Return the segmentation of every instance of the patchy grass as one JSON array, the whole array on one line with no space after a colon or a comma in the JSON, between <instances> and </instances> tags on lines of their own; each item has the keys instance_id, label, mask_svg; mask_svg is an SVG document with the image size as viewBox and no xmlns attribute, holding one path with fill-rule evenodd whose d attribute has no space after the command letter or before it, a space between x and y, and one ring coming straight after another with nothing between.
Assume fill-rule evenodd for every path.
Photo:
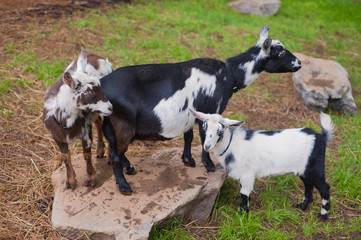
<instances>
[{"instance_id":1,"label":"patchy grass","mask_svg":"<svg viewBox=\"0 0 361 240\"><path fill-rule=\"evenodd\" d=\"M75 14L72 18L52 22L47 25L30 25L26 40L4 43L1 52L7 57L0 69L0 124L1 140L5 149L13 149L5 152L0 173L2 204L0 239L11 236L35 238L60 235L51 227L49 216L36 211L31 203L38 199L51 197L52 189L49 178L54 166L48 159L56 160L56 149L43 127L40 119L41 103L46 87L56 81L61 73L82 48L109 58L115 68L125 65L183 61L198 57L210 57L224 60L247 49L257 43L260 29L267 23L270 27L270 37L278 39L292 52L302 52L307 55L336 60L348 70L357 106L361 106L361 69L360 65L361 43L361 5L358 1L308 0L302 1L282 0L282 6L274 17L259 17L239 14L226 5L226 0L175 1L135 0L131 6L122 5ZM252 198L249 214L238 214L240 202L238 182L227 178L217 199L212 216L202 232L197 232L189 225L185 225L178 219L161 227L154 227L150 239L241 239L245 238L268 239L323 239L360 238L361 212L361 158L361 115L345 116L330 112L337 129L336 136L327 153L326 166L326 176L331 188L331 212L329 221L321 221L317 219L321 204L319 194L315 191L315 199L307 211L296 210L295 205L303 199L303 186L300 180L292 176L274 177L257 180ZM224 114L234 119L247 119L246 127L264 129L307 126L319 130L319 116L305 108L293 89L290 75L265 74L256 83L234 95ZM38 176L29 157L37 163L43 175ZM10 203L20 209L21 213L7 207ZM11 170L10 164L16 164L17 173ZM29 216L37 216L35 221Z\"/></svg>"}]
</instances>

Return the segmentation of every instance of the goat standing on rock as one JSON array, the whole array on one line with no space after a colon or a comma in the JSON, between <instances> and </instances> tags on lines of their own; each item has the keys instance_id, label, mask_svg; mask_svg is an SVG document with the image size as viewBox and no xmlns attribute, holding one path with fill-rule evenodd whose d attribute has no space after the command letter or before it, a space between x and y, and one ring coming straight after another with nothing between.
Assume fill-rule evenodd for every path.
<instances>
[{"instance_id":1,"label":"goat standing on rock","mask_svg":"<svg viewBox=\"0 0 361 240\"><path fill-rule=\"evenodd\" d=\"M124 154L127 150L129 144L135 139L146 140L162 140L171 139L184 134L185 143L182 158L185 165L195 167L195 162L191 155L191 144L193 137L193 127L195 123L195 117L187 110L191 108L208 113L222 113L233 93L249 85L264 71L272 73L294 72L301 68L301 61L283 47L280 41L267 38L269 28L265 25L260 34L260 38L257 44L244 53L227 59L226 63L216 59L202 58L174 64L154 64L123 67L116 70L100 80L102 88L114 108L112 115L104 118L103 131L109 142L110 158L120 192L124 194L131 194L132 190L123 175L123 167L127 167L127 173L134 171ZM207 152L202 151L202 161L208 171L215 171L215 167ZM201 141L204 142L204 130L200 128Z\"/></svg>"},{"instance_id":2,"label":"goat standing on rock","mask_svg":"<svg viewBox=\"0 0 361 240\"><path fill-rule=\"evenodd\" d=\"M325 158L326 146L331 139L333 134L333 126L330 116L321 112L320 116L322 129L322 134L315 133L312 129L306 128L278 130L277 131L247 130L240 128L233 130L229 128L232 126L240 126L244 124L244 121L231 120L223 117L218 114L206 114L190 110L194 116L203 122L203 129L206 135L203 147L206 151L213 151L229 176L239 181L241 188L241 192L242 201L240 207L241 212L244 211L249 212L249 196L253 188L255 178L260 177L283 175L292 173L299 176L303 182L305 187L305 196L303 202L296 206L304 211L313 200L312 196L314 187L318 190L322 198L322 207L319 217L323 219L327 219L327 215L330 209L330 203L329 186L325 180Z\"/></svg>"},{"instance_id":3,"label":"goat standing on rock","mask_svg":"<svg viewBox=\"0 0 361 240\"><path fill-rule=\"evenodd\" d=\"M67 144L80 138L82 140L83 154L87 164L87 176L85 186L94 186L96 183L96 174L91 162L92 126L92 122L95 122L98 135L97 157L103 157L104 153L104 146L102 130L102 121L99 114L106 116L111 114L112 110L112 106L101 89L100 85L99 78L108 74L112 71L111 64L107 61L98 56L93 54L88 55L84 49L78 58L76 65L74 60L67 68L58 81L49 87L46 93L44 106L43 117L44 125L50 132L54 140L59 147L65 164L67 173L66 188L76 189L76 176L71 163L71 158Z\"/></svg>"}]
</instances>

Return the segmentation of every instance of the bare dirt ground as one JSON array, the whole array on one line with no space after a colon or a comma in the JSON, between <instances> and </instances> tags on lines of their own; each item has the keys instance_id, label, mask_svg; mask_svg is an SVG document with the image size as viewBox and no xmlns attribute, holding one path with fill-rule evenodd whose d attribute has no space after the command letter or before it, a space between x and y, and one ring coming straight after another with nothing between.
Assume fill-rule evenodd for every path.
<instances>
[{"instance_id":1,"label":"bare dirt ground","mask_svg":"<svg viewBox=\"0 0 361 240\"><path fill-rule=\"evenodd\" d=\"M0 117L0 239L61 239L60 234L51 226L51 208L53 193L50 177L52 173L59 165L57 148L41 122L41 111L46 87L43 82L33 78L21 69L15 68L11 71L5 69L0 66L0 70L14 81L21 79L29 81L33 85L22 87L14 86L6 96L1 96L0 103L4 113ZM242 90L237 93L230 101L224 115L240 113L248 118L245 128L264 128L277 129L300 126L308 119L319 126L319 117L317 113L310 111L306 108L294 89L291 74L279 74L275 75L263 74L257 81L253 92ZM0 65L13 58L12 53L4 49L10 43L20 46L30 34L36 34L46 32L53 21L60 21L75 11L97 7L110 8L117 0L85 0L81 1L67 0L1 0L0 5ZM80 52L83 44L66 42L63 34L51 33L46 41L39 43L34 43L34 49L40 58L44 59L48 58L46 49L54 47L64 59L69 60L69 53ZM184 145L181 138L164 142L135 142L127 153L129 157L143 157L148 156L152 153L165 148ZM192 232L200 239L204 239L206 235L212 235L212 228L198 228ZM196 131L193 145L198 145L200 140ZM218 226L214 215L208 225ZM70 151L75 152L80 151L77 146ZM33 24L37 27L29 30ZM345 207L344 211L353 211ZM51 42L60 43L55 46ZM212 57L211 51L208 57Z\"/></svg>"}]
</instances>

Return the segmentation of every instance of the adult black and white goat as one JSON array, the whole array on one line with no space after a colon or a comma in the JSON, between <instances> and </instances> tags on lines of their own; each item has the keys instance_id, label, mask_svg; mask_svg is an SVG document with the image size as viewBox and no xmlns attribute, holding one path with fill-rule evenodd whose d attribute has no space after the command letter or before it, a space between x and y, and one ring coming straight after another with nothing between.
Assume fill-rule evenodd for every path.
<instances>
[{"instance_id":1,"label":"adult black and white goat","mask_svg":"<svg viewBox=\"0 0 361 240\"><path fill-rule=\"evenodd\" d=\"M171 139L184 134L185 143L182 158L185 165L195 167L195 162L191 154L191 144L193 137L193 127L196 119L188 112L190 108L209 113L222 113L233 93L249 85L264 71L273 73L288 72L294 72L301 68L301 62L287 50L283 46L279 40L273 40L268 37L269 28L265 25L260 34L260 38L257 44L244 53L227 59L226 63L215 59L203 58L172 64L156 64L122 67L101 79L101 86L114 108L112 115L104 118L103 129L105 137L109 140L110 157L120 192L129 195L132 191L124 177L122 169L126 166L128 174L134 170L124 154L127 150L129 144L135 139L146 140L160 140ZM214 171L215 167L207 152L202 151L202 161L208 171ZM201 141L204 142L204 131L200 128Z\"/></svg>"},{"instance_id":2,"label":"adult black and white goat","mask_svg":"<svg viewBox=\"0 0 361 240\"><path fill-rule=\"evenodd\" d=\"M242 201L240 207L241 211L249 212L249 196L253 188L255 178L270 176L283 175L292 173L299 176L303 182L305 187L305 196L303 202L296 206L304 211L313 200L312 194L314 187L318 190L322 198L322 206L319 218L327 219L327 215L330 209L330 203L329 186L325 180L325 158L326 146L331 139L334 131L332 122L330 116L321 112L320 117L322 129L322 134L315 133L312 129L308 128L288 129L273 131L255 130L249 130L238 128L231 130L231 126L240 126L244 124L244 121L231 120L223 117L218 114L206 114L199 112L191 111L195 117L204 122L202 127L206 134L203 148L207 151L212 150L225 169L229 176L239 181L241 188L241 192Z\"/></svg>"},{"instance_id":3,"label":"adult black and white goat","mask_svg":"<svg viewBox=\"0 0 361 240\"><path fill-rule=\"evenodd\" d=\"M96 183L96 174L91 162L92 126L92 122L95 122L98 135L97 157L103 157L104 153L104 144L102 130L102 121L99 114L106 116L111 114L112 110L112 106L101 89L100 85L99 78L108 74L112 71L111 65L108 61L94 54L88 54L83 50L77 60L72 62L57 81L47 89L43 110L43 121L45 126L49 131L60 149L67 171L66 188L76 189L76 176L71 163L71 158L68 147L68 144L78 139L82 139L83 155L87 163L87 176L85 186L94 186Z\"/></svg>"}]
</instances>

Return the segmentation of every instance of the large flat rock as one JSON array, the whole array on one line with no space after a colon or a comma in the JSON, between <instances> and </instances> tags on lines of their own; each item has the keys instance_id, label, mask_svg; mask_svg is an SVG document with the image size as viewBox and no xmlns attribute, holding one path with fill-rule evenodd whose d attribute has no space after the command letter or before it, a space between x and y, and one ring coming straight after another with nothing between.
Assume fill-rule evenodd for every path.
<instances>
[{"instance_id":1,"label":"large flat rock","mask_svg":"<svg viewBox=\"0 0 361 240\"><path fill-rule=\"evenodd\" d=\"M65 188L66 171L64 164L51 176L55 192L52 216L52 223L62 234L70 238L76 238L84 234L91 235L91 239L147 239L153 224L162 223L175 217L183 216L185 222L196 220L201 224L209 217L213 204L226 175L221 165L217 164L216 172L208 174L201 162L201 146L191 150L198 166L194 168L184 166L181 160L182 149L176 148L169 149L159 152L148 158L130 158L131 162L137 171L136 175L125 175L133 190L133 195L125 196L118 191L112 169L105 158L101 159L92 158L97 174L97 185L93 187L84 187L86 164L81 153L72 157L73 166L77 175L78 185L74 191ZM218 162L213 155L214 163Z\"/></svg>"}]
</instances>

